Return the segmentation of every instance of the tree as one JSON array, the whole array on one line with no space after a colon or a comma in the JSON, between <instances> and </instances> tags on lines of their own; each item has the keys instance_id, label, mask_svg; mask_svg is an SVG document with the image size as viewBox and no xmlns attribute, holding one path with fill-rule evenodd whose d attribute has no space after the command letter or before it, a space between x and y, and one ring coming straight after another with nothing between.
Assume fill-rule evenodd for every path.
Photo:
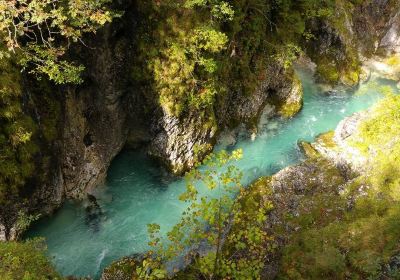
<instances>
[{"instance_id":1,"label":"tree","mask_svg":"<svg viewBox=\"0 0 400 280\"><path fill-rule=\"evenodd\" d=\"M230 154L224 151L214 155L208 156L204 163L206 167L198 168L188 173L186 177L187 182L186 191L178 198L188 205L180 221L167 234L167 241L160 235L160 226L156 224L149 225L150 245L151 249L137 269L139 279L163 279L168 278L168 272L178 272L178 267L169 267L179 259L189 265L185 269L185 273L190 273L205 279L257 279L264 264L266 253L266 244L269 239L263 228L267 212L272 206L268 203L264 203L257 194L250 194L251 190L243 187L241 183L242 173L236 166L227 164L241 158L242 154L241 149ZM208 194L200 195L206 187Z\"/></svg>"},{"instance_id":2,"label":"tree","mask_svg":"<svg viewBox=\"0 0 400 280\"><path fill-rule=\"evenodd\" d=\"M82 37L85 33L92 33L119 14L110 11L106 6L111 0L29 0L0 0L0 43L5 49L0 49L0 59L14 55L18 56L19 63L35 74L44 74L57 83L82 83L80 76L83 66L67 61L62 58L71 43L79 41L83 44Z\"/></svg>"}]
</instances>

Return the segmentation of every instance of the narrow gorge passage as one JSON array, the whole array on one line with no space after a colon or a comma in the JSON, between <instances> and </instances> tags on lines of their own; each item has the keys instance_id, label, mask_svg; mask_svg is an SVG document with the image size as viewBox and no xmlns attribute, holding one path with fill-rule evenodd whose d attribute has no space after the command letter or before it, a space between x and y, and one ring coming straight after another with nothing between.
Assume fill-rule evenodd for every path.
<instances>
[{"instance_id":1,"label":"narrow gorge passage","mask_svg":"<svg viewBox=\"0 0 400 280\"><path fill-rule=\"evenodd\" d=\"M84 203L69 201L52 217L41 220L27 233L27 238L41 236L46 238L51 258L59 271L66 275L85 276L89 275L99 277L103 268L116 259L146 250L147 230L146 224L159 223L164 233L179 219L183 206L178 200L178 195L183 191L184 180L174 178L145 156L144 151L135 152L124 152L115 159L109 171L106 185L99 188L95 194L100 208L96 209ZM218 149L243 149L243 159L238 162L238 166L244 171L246 184L263 175L270 175L283 168L301 160L302 156L297 146L299 140L311 140L319 134L335 128L339 121L355 112L366 109L383 97L379 92L380 86L389 86L397 91L395 83L372 74L371 78L354 92L337 92L324 95L308 71L298 71L303 84L304 90L304 108L297 116L289 120L277 119L268 119L264 116L261 117L258 135L254 138L244 131L238 134L236 143L232 145L233 136L222 136Z\"/></svg>"}]
</instances>

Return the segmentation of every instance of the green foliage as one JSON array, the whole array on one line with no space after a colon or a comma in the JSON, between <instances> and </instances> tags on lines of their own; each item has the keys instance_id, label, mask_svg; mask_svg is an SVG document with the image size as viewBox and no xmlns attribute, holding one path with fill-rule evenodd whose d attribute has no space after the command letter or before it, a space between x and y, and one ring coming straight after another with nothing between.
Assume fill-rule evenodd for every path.
<instances>
[{"instance_id":1,"label":"green foliage","mask_svg":"<svg viewBox=\"0 0 400 280\"><path fill-rule=\"evenodd\" d=\"M384 88L385 99L380 102L371 109L371 115L368 120L364 121L360 127L357 135L353 137L354 139L353 144L364 153L368 153L372 149L378 149L383 152L389 150L393 147L388 147L385 145L393 141L393 145L397 143L398 132L400 128L400 96L392 94L390 88Z\"/></svg>"},{"instance_id":2,"label":"green foliage","mask_svg":"<svg viewBox=\"0 0 400 280\"><path fill-rule=\"evenodd\" d=\"M20 67L12 57L0 59L0 66L0 190L0 212L13 213L14 223L17 218L16 214L20 208L31 195L35 187L39 186L46 180L51 168L50 156L48 152L51 148L51 144L58 136L58 123L60 116L60 104L55 94L46 81L23 80ZM30 88L23 94L22 84ZM40 118L40 122L30 116Z\"/></svg>"},{"instance_id":3,"label":"green foliage","mask_svg":"<svg viewBox=\"0 0 400 280\"><path fill-rule=\"evenodd\" d=\"M286 249L284 254L282 270L283 270L282 279L343 279L347 277L354 279L378 279L382 272L382 266L390 261L390 258L397 253L398 243L398 236L400 233L400 226L398 222L400 211L398 205L394 205L389 209L379 216L367 208L359 208L356 210L364 212L367 216L363 218L357 218L357 216L351 214L342 221L334 221L326 226L321 228L313 227L304 230L297 234L291 243Z\"/></svg>"},{"instance_id":4,"label":"green foliage","mask_svg":"<svg viewBox=\"0 0 400 280\"><path fill-rule=\"evenodd\" d=\"M162 107L170 114L180 116L189 110L197 110L202 112L204 116L211 116L219 99L224 97L226 93L232 91L247 95L252 94L264 79L266 66L276 61L286 69L291 68L291 63L301 53L300 42L307 37L306 22L313 17L326 17L332 13L333 5L330 1L311 1L277 0L271 1L253 0L227 1L216 0L146 1L138 1L138 10L140 19L135 60L132 71L133 78L141 90L155 92Z\"/></svg>"},{"instance_id":5,"label":"green foliage","mask_svg":"<svg viewBox=\"0 0 400 280\"><path fill-rule=\"evenodd\" d=\"M317 74L321 80L332 85L339 83L339 82L347 86L354 86L358 84L361 71L361 65L358 48L358 42L354 40L354 36L348 28L348 24L352 19L353 14L355 11L355 5L361 5L361 2L367 2L362 0L355 4L350 1L335 0L333 1L326 1L326 8L324 14L325 20L332 31L327 31L334 33L337 38L332 40L331 45L326 46L323 50L313 49L307 53L317 65ZM326 37L322 36L322 41L326 40ZM311 36L310 41L316 39ZM326 42L319 42L325 45ZM317 28L316 33L320 32Z\"/></svg>"},{"instance_id":6,"label":"green foliage","mask_svg":"<svg viewBox=\"0 0 400 280\"><path fill-rule=\"evenodd\" d=\"M79 84L83 82L80 76L81 72L85 69L83 65L76 65L73 63L68 62L64 60L59 60L60 52L65 52L65 50L60 48L58 49L53 48L45 49L41 46L35 44L31 44L25 47L31 52L23 56L19 61L20 64L25 67L29 67L31 64L35 66L29 71L32 74L42 74L47 75L48 78L58 84L71 83Z\"/></svg>"},{"instance_id":7,"label":"green foliage","mask_svg":"<svg viewBox=\"0 0 400 280\"><path fill-rule=\"evenodd\" d=\"M371 115L367 120L363 122L359 129L358 134L353 137L352 144L360 150L363 155L373 159L369 164L368 176L364 179L374 188L377 193L382 194L396 200L400 199L399 190L400 192L400 179L397 175L400 171L400 144L398 132L400 128L400 97L391 93L386 90L387 97L371 109Z\"/></svg>"},{"instance_id":8,"label":"green foliage","mask_svg":"<svg viewBox=\"0 0 400 280\"><path fill-rule=\"evenodd\" d=\"M205 7L209 8L213 17L218 20L232 20L234 15L234 11L229 3L225 1L217 0L210 0L212 1L204 0L188 0L182 5L186 8Z\"/></svg>"},{"instance_id":9,"label":"green foliage","mask_svg":"<svg viewBox=\"0 0 400 280\"><path fill-rule=\"evenodd\" d=\"M41 215L40 214L32 215L28 215L24 212L23 211L19 211L17 215L18 217L15 226L17 233L23 233L28 229L31 224L39 219ZM15 240L19 240L19 237L21 236L16 236Z\"/></svg>"},{"instance_id":10,"label":"green foliage","mask_svg":"<svg viewBox=\"0 0 400 280\"><path fill-rule=\"evenodd\" d=\"M37 129L36 125L30 117L24 114L21 102L22 95L20 86L21 78L17 68L10 59L2 59L0 62L0 144L1 148L0 152L0 202L4 204L7 200L6 195L11 192L15 192L26 183L26 179L34 173L34 165L33 158L38 148L30 139Z\"/></svg>"},{"instance_id":11,"label":"green foliage","mask_svg":"<svg viewBox=\"0 0 400 280\"><path fill-rule=\"evenodd\" d=\"M338 82L340 78L340 74L337 68L335 61L330 61L328 57L322 58L318 60L317 67L317 72L323 79L325 81L331 84L334 84Z\"/></svg>"},{"instance_id":12,"label":"green foliage","mask_svg":"<svg viewBox=\"0 0 400 280\"><path fill-rule=\"evenodd\" d=\"M83 66L70 62L62 58L65 53L68 46L73 42L82 41L83 34L95 32L98 28L111 21L117 14L110 11L106 6L111 0L91 0L87 1L75 0L35 0L31 1L21 0L0 0L0 38L6 49L0 51L0 58L11 54L17 56L21 65L29 69L30 73L40 74L44 74L50 79L58 83L80 83L82 81L79 75L83 68Z\"/></svg>"},{"instance_id":13,"label":"green foliage","mask_svg":"<svg viewBox=\"0 0 400 280\"><path fill-rule=\"evenodd\" d=\"M219 66L217 59L218 55L226 49L228 40L227 36L220 30L220 23L231 20L233 13L231 6L226 1L181 1L177 3L173 1L145 1L139 5L139 10L144 13L143 18L155 19L155 23L143 23L143 29L150 27L151 30L142 30L139 35L149 33L154 35L149 38L139 38L141 42L138 47L139 59L139 64L134 67L134 78L139 82L149 83L158 94L160 103L168 113L179 116L187 107L200 110L207 111L211 108L219 86L217 73ZM145 64L148 72L140 73L141 64Z\"/></svg>"},{"instance_id":14,"label":"green foliage","mask_svg":"<svg viewBox=\"0 0 400 280\"><path fill-rule=\"evenodd\" d=\"M149 225L150 245L153 248L137 269L137 274L140 279L167 279L167 271L166 264L179 258L185 258L190 264L184 271L185 276L188 272L207 279L257 279L264 264L267 251L264 246L269 238L263 228L266 218L266 214L272 206L268 203L264 203L260 197L263 193L253 193L253 195L247 195L251 190L245 189L240 183L242 176L241 172L233 165L227 165L232 161L238 160L241 156L241 150L229 154L224 151L207 157L205 164L206 168L195 169L186 175L187 184L186 190L179 198L188 205L179 223L175 225L167 235L168 240L164 240L160 233L160 226L156 224ZM211 194L201 195L201 190L205 186ZM198 255L197 251L201 248L205 249L205 253Z\"/></svg>"},{"instance_id":15,"label":"green foliage","mask_svg":"<svg viewBox=\"0 0 400 280\"><path fill-rule=\"evenodd\" d=\"M42 280L53 279L51 280L63 279L55 270L45 255L45 249L44 241L39 239L35 240L31 240L20 243L16 242L0 242L0 278L4 280L13 280L17 279L26 280Z\"/></svg>"},{"instance_id":16,"label":"green foliage","mask_svg":"<svg viewBox=\"0 0 400 280\"><path fill-rule=\"evenodd\" d=\"M196 29L190 32L188 40L183 39L181 43L174 43L163 53L167 60L156 60L154 67L155 78L158 82L157 88L160 96L160 102L169 113L179 115L182 111L181 102L188 102L192 106L196 108L203 108L211 105L216 92L215 83L212 78L217 68L216 60L208 56L224 50L227 40L226 35L211 28L203 28L201 29ZM196 79L195 74L196 69L203 72L208 78L203 81ZM195 89L201 89L200 93Z\"/></svg>"}]
</instances>

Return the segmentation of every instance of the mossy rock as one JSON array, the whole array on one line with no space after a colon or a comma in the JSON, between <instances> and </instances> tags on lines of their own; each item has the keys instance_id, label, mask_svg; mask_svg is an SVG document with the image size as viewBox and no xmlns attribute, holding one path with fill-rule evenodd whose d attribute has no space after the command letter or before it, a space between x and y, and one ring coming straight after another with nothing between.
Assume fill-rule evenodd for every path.
<instances>
[{"instance_id":1,"label":"mossy rock","mask_svg":"<svg viewBox=\"0 0 400 280\"><path fill-rule=\"evenodd\" d=\"M287 79L292 83L291 86L290 92L286 98L282 100L278 97L272 98L272 105L276 106L277 114L284 118L288 119L293 117L300 112L303 106L303 94L304 94L301 80L299 78L295 72L293 71Z\"/></svg>"},{"instance_id":2,"label":"mossy rock","mask_svg":"<svg viewBox=\"0 0 400 280\"><path fill-rule=\"evenodd\" d=\"M342 75L341 82L346 86L350 86L350 87L358 85L358 84L360 80L360 74L361 74L360 70L351 70L346 72Z\"/></svg>"},{"instance_id":3,"label":"mossy rock","mask_svg":"<svg viewBox=\"0 0 400 280\"><path fill-rule=\"evenodd\" d=\"M337 145L335 141L334 140L334 136L335 132L333 131L328 131L330 132L323 133L318 135L316 139L317 144L318 144L326 148L332 149L337 147Z\"/></svg>"},{"instance_id":4,"label":"mossy rock","mask_svg":"<svg viewBox=\"0 0 400 280\"><path fill-rule=\"evenodd\" d=\"M331 85L343 84L345 86L351 87L355 86L359 84L361 72L361 68L358 66L341 65L341 63L330 62L322 61L317 62L317 70L316 70L318 78L322 81L327 83Z\"/></svg>"},{"instance_id":5,"label":"mossy rock","mask_svg":"<svg viewBox=\"0 0 400 280\"><path fill-rule=\"evenodd\" d=\"M104 269L103 273L101 277L101 280L134 280L139 279L136 273L137 261L136 259L130 257L126 257L122 259L114 262L111 265Z\"/></svg>"},{"instance_id":6,"label":"mossy rock","mask_svg":"<svg viewBox=\"0 0 400 280\"><path fill-rule=\"evenodd\" d=\"M340 78L340 75L338 70L337 69L335 64L331 62L322 61L318 61L317 64L316 72L319 79L331 85L337 84Z\"/></svg>"},{"instance_id":7,"label":"mossy rock","mask_svg":"<svg viewBox=\"0 0 400 280\"><path fill-rule=\"evenodd\" d=\"M316 158L320 156L320 153L308 142L304 141L300 141L298 144L299 147L303 154L308 158Z\"/></svg>"},{"instance_id":8,"label":"mossy rock","mask_svg":"<svg viewBox=\"0 0 400 280\"><path fill-rule=\"evenodd\" d=\"M300 103L291 103L285 104L281 107L279 109L278 113L283 117L288 119L293 117L294 116L298 113L299 113L302 108L302 102L298 102Z\"/></svg>"}]
</instances>

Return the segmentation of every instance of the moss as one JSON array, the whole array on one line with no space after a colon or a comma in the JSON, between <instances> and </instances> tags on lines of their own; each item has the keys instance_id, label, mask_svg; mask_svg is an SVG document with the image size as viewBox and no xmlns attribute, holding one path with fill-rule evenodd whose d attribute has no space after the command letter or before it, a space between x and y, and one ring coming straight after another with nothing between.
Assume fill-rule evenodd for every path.
<instances>
[{"instance_id":1,"label":"moss","mask_svg":"<svg viewBox=\"0 0 400 280\"><path fill-rule=\"evenodd\" d=\"M331 162L321 157L307 159L306 163L315 167L311 173L307 174L307 178L305 188L308 190L313 190L317 189L321 190L321 187L332 192L336 193L337 187L341 184L345 182L345 181L339 169ZM314 179L318 177L320 178L318 180Z\"/></svg>"},{"instance_id":2,"label":"moss","mask_svg":"<svg viewBox=\"0 0 400 280\"><path fill-rule=\"evenodd\" d=\"M327 58L316 59L317 67L316 71L318 76L322 81L326 82L331 85L337 85L340 81L343 85L352 87L358 84L360 79L361 71L361 67L360 67L357 59L351 55L348 55L346 59L342 61L338 61L330 60Z\"/></svg>"},{"instance_id":3,"label":"moss","mask_svg":"<svg viewBox=\"0 0 400 280\"><path fill-rule=\"evenodd\" d=\"M361 64L359 56L358 47L353 34L348 26L351 22L353 18L353 12L355 9L355 5L361 5L358 3L353 3L349 1L336 0L335 5L334 12L327 17L325 21L329 27L326 32L333 33L328 36L322 36L318 44L323 46L323 52L319 52L318 48L309 54L312 59L317 65L316 72L319 79L331 85L335 85L339 83L348 86L354 86L358 84L361 71ZM326 39L331 45L327 46Z\"/></svg>"},{"instance_id":4,"label":"moss","mask_svg":"<svg viewBox=\"0 0 400 280\"><path fill-rule=\"evenodd\" d=\"M337 84L340 78L340 75L335 63L331 62L317 61L317 67L316 72L319 77L320 78L330 84Z\"/></svg>"},{"instance_id":5,"label":"moss","mask_svg":"<svg viewBox=\"0 0 400 280\"><path fill-rule=\"evenodd\" d=\"M351 42L352 38L351 28L350 30L346 24L352 19L352 13L354 10L354 4L356 4L350 1L344 0L335 0L335 13L331 15L328 19L328 20L333 28L334 27L337 33L347 42Z\"/></svg>"},{"instance_id":6,"label":"moss","mask_svg":"<svg viewBox=\"0 0 400 280\"><path fill-rule=\"evenodd\" d=\"M298 143L298 145L301 150L306 157L311 159L312 158L316 158L320 156L320 154L310 143L303 141L302 141Z\"/></svg>"},{"instance_id":7,"label":"moss","mask_svg":"<svg viewBox=\"0 0 400 280\"><path fill-rule=\"evenodd\" d=\"M285 82L291 83L291 89L289 94L284 101L278 96L272 95L269 100L269 103L276 107L277 114L283 117L288 119L294 116L299 113L303 106L303 89L301 81L293 69L288 69L284 78L288 80Z\"/></svg>"},{"instance_id":8,"label":"moss","mask_svg":"<svg viewBox=\"0 0 400 280\"><path fill-rule=\"evenodd\" d=\"M400 143L399 139L400 121L400 96L396 95L390 95L381 101L374 107L370 111L367 118L361 122L358 127L358 131L350 137L348 141L351 146L359 150L363 156L367 158L364 167L369 173L362 178L379 194L396 201L400 200L400 179L398 175L400 171Z\"/></svg>"},{"instance_id":9,"label":"moss","mask_svg":"<svg viewBox=\"0 0 400 280\"><path fill-rule=\"evenodd\" d=\"M254 197L259 200L261 200L266 196L270 194L271 194L271 187L272 177L270 176L266 176L258 179L254 182L247 188L247 192L245 197ZM243 208L250 213L258 209L254 209L250 207L247 206ZM246 199L245 199L241 202L245 204L246 206Z\"/></svg>"},{"instance_id":10,"label":"moss","mask_svg":"<svg viewBox=\"0 0 400 280\"><path fill-rule=\"evenodd\" d=\"M323 133L317 136L316 141L319 145L323 146L323 147L331 149L337 147L337 145L334 139L334 136L335 132L333 131L328 131L330 132Z\"/></svg>"},{"instance_id":11,"label":"moss","mask_svg":"<svg viewBox=\"0 0 400 280\"><path fill-rule=\"evenodd\" d=\"M367 163L366 173L346 183L335 179L339 174L322 160L317 172L318 176L326 176L326 183L323 187L324 192L314 193L310 196L304 196L300 204L301 209L296 217L292 217L290 222L302 229L291 238L290 244L284 249L280 278L285 279L340 279L344 278L355 279L398 279L387 277L388 271L398 273L398 268L392 266L393 256L398 256L400 226L398 222L400 215L399 197L400 183L398 176L400 169L400 146L398 142L400 97L392 95L377 104L369 113L368 117L358 126L358 130L348 141L356 148L362 150L369 159ZM328 148L334 148L336 144L332 141L333 132L318 136L317 142Z\"/></svg>"},{"instance_id":12,"label":"moss","mask_svg":"<svg viewBox=\"0 0 400 280\"><path fill-rule=\"evenodd\" d=\"M397 142L398 132L400 128L400 96L394 95L389 93L387 97L374 106L369 114L368 118L361 123L357 132L351 138L351 144L355 147L366 153L374 149L386 149L386 151L390 151L389 147L385 146L392 141L395 145Z\"/></svg>"},{"instance_id":13,"label":"moss","mask_svg":"<svg viewBox=\"0 0 400 280\"><path fill-rule=\"evenodd\" d=\"M121 279L138 280L139 278L136 273L137 261L136 259L128 257L126 257L122 259L114 262L106 268L104 269L102 279L108 280Z\"/></svg>"},{"instance_id":14,"label":"moss","mask_svg":"<svg viewBox=\"0 0 400 280\"><path fill-rule=\"evenodd\" d=\"M303 230L293 238L289 246L285 249L283 258L281 279L292 278L293 275L297 275L296 279L342 279L346 278L357 279L376 279L387 278L382 276L382 267L386 264L390 262L390 258L397 253L398 243L398 236L400 232L399 224L395 222L399 216L399 206L396 207L382 216L372 214L368 217L359 219L350 214L340 217L330 217L330 223L321 227L316 226L315 224ZM316 214L320 205L315 204ZM337 201L337 198L331 197L332 200Z\"/></svg>"},{"instance_id":15,"label":"moss","mask_svg":"<svg viewBox=\"0 0 400 280\"><path fill-rule=\"evenodd\" d=\"M279 108L278 112L282 117L286 118L290 118L294 116L300 111L302 107L302 103L300 102L298 103L287 103L283 105Z\"/></svg>"},{"instance_id":16,"label":"moss","mask_svg":"<svg viewBox=\"0 0 400 280\"><path fill-rule=\"evenodd\" d=\"M342 83L347 86L354 86L358 84L360 79L361 70L359 69L355 70L351 70L344 72L341 78Z\"/></svg>"},{"instance_id":17,"label":"moss","mask_svg":"<svg viewBox=\"0 0 400 280\"><path fill-rule=\"evenodd\" d=\"M359 53L357 49L351 45L346 48L346 59L340 64L341 70L341 81L343 85L350 86L350 87L358 85L360 81L360 77L362 73L361 62L360 63Z\"/></svg>"},{"instance_id":18,"label":"moss","mask_svg":"<svg viewBox=\"0 0 400 280\"><path fill-rule=\"evenodd\" d=\"M400 66L400 56L396 55L395 55L393 56L392 56L386 59L385 62L387 64L390 66L394 67L396 66Z\"/></svg>"},{"instance_id":19,"label":"moss","mask_svg":"<svg viewBox=\"0 0 400 280\"><path fill-rule=\"evenodd\" d=\"M31 240L19 243L17 242L0 242L0 279L5 280L25 279L34 280L44 280L46 279L59 280L63 279L55 270L45 255L45 248L43 240Z\"/></svg>"}]
</instances>

